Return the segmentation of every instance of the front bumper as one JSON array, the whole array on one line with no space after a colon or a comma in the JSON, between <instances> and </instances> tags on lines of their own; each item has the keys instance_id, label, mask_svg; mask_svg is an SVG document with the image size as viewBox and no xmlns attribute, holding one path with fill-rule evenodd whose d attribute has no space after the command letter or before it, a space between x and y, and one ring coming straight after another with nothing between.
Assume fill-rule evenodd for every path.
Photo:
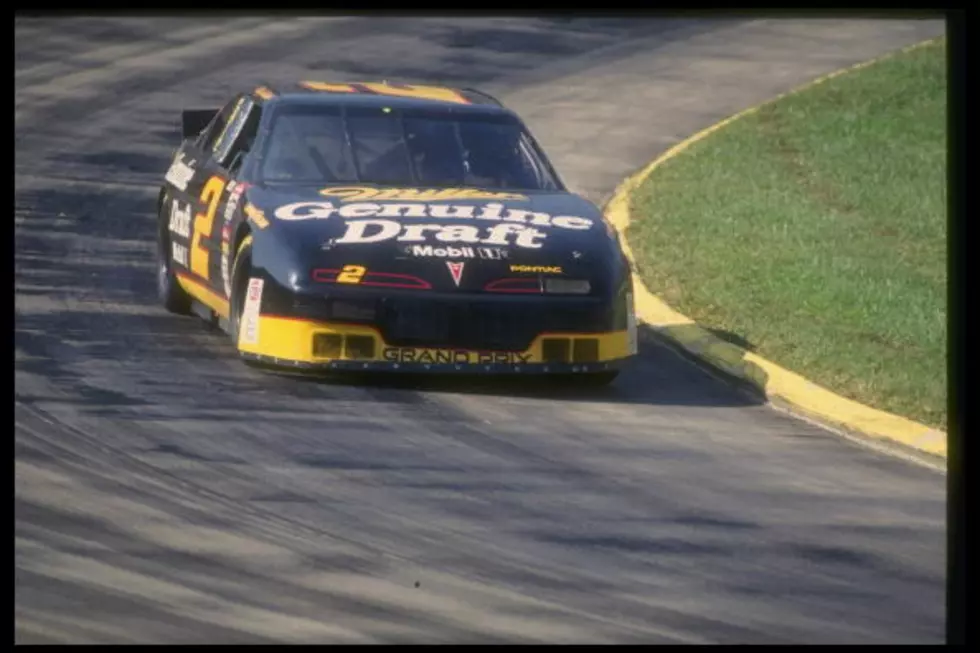
<instances>
[{"instance_id":1,"label":"front bumper","mask_svg":"<svg viewBox=\"0 0 980 653\"><path fill-rule=\"evenodd\" d=\"M629 329L597 333L556 332L539 334L525 350L511 351L429 346L423 347L393 345L386 342L379 329L369 325L340 323L271 315L258 315L248 327L249 340L240 339L238 346L242 358L272 366L303 370L339 370L498 374L553 374L602 372L616 369L634 353Z\"/></svg>"}]
</instances>

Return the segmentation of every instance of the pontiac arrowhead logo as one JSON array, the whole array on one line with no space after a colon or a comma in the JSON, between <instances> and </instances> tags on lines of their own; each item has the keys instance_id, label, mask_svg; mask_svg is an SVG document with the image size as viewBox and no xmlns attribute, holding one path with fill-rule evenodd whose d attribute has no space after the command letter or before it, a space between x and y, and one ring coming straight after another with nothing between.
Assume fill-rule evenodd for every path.
<instances>
[{"instance_id":1,"label":"pontiac arrowhead logo","mask_svg":"<svg viewBox=\"0 0 980 653\"><path fill-rule=\"evenodd\" d=\"M446 262L449 269L451 275L454 281L456 286L459 287L464 266L464 262Z\"/></svg>"}]
</instances>

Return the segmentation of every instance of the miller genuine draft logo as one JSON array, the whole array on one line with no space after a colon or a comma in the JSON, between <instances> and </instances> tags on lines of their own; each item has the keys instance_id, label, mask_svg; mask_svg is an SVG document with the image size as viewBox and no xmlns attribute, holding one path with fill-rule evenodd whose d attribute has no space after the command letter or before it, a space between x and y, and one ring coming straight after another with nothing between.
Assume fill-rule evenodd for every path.
<instances>
[{"instance_id":1,"label":"miller genuine draft logo","mask_svg":"<svg viewBox=\"0 0 980 653\"><path fill-rule=\"evenodd\" d=\"M406 188L392 188L382 189L352 186L353 187L332 187L321 190L320 194L326 197L336 198L343 202L366 201L406 201L425 202L459 200L527 200L528 196L516 193L494 192L463 188L428 189Z\"/></svg>"}]
</instances>

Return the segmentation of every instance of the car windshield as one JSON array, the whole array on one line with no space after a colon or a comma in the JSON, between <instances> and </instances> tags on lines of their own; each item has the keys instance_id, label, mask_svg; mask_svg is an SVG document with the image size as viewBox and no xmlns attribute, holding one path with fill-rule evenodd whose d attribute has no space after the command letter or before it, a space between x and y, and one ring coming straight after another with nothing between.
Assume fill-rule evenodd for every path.
<instances>
[{"instance_id":1,"label":"car windshield","mask_svg":"<svg viewBox=\"0 0 980 653\"><path fill-rule=\"evenodd\" d=\"M519 120L508 114L477 114L432 110L401 110L384 107L330 107L299 104L280 107L273 116L258 174L264 182L323 184L356 182L383 185L415 185L435 187L470 186L485 188L521 190L551 190L559 187L547 163Z\"/></svg>"}]
</instances>

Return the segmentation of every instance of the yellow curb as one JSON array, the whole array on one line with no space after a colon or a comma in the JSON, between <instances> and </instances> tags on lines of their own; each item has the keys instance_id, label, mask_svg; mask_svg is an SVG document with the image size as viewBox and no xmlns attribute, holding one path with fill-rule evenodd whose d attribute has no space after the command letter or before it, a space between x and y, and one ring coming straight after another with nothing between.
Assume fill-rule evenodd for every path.
<instances>
[{"instance_id":1,"label":"yellow curb","mask_svg":"<svg viewBox=\"0 0 980 653\"><path fill-rule=\"evenodd\" d=\"M647 289L637 274L634 256L626 237L630 219L629 202L631 193L659 167L695 143L735 121L789 95L812 87L846 73L868 66L884 59L934 43L944 38L940 37L918 43L898 51L833 72L734 115L682 141L620 184L605 209L606 218L618 232L625 253L630 262L634 284L634 300L638 318L658 332L700 358L734 376L750 382L764 392L769 399L777 398L808 415L822 421L874 438L894 441L921 451L945 458L947 454L947 436L944 432L902 417L872 408L838 395L753 353L720 339L698 325L691 319L674 310Z\"/></svg>"}]
</instances>

